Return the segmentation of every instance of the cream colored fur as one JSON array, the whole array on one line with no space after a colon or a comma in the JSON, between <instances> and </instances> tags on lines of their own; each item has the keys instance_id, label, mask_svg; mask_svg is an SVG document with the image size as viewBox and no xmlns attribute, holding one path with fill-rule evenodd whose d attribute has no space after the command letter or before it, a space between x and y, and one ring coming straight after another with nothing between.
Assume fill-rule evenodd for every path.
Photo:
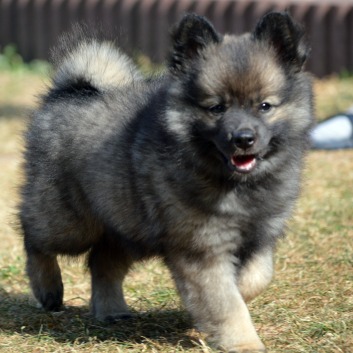
<instances>
[{"instance_id":1,"label":"cream colored fur","mask_svg":"<svg viewBox=\"0 0 353 353\"><path fill-rule=\"evenodd\" d=\"M93 86L100 90L104 90L130 83L134 80L140 80L142 76L130 58L123 53L111 42L100 42L92 40L92 41L80 43L78 47L67 55L62 62L54 76L54 84L59 87L64 86L75 78L84 78Z\"/></svg>"},{"instance_id":2,"label":"cream colored fur","mask_svg":"<svg viewBox=\"0 0 353 353\"><path fill-rule=\"evenodd\" d=\"M237 283L239 289L243 297L246 302L250 301L258 295L267 287L271 280L273 275L273 250L269 248L264 250L260 253L253 256L245 266L241 269L239 277Z\"/></svg>"}]
</instances>

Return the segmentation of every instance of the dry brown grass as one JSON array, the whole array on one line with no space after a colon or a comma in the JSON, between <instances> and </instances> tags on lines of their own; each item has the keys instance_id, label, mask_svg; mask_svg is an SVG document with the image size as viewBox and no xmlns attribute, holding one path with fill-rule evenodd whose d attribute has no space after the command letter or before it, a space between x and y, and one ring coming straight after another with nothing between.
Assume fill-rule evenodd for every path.
<instances>
[{"instance_id":1,"label":"dry brown grass","mask_svg":"<svg viewBox=\"0 0 353 353\"><path fill-rule=\"evenodd\" d=\"M15 226L15 209L18 198L17 187L21 179L20 149L22 145L20 136L25 124L24 115L33 105L34 97L45 85L43 78L28 74L0 73L0 273L0 351L17 353L24 352L211 352L204 344L203 337L193 329L189 316L183 311L168 272L157 260L137 266L130 274L126 286L127 300L134 310L143 313L135 319L110 326L99 324L88 315L89 283L81 261L63 265L63 275L66 287L65 302L67 308L63 313L49 314L37 309L28 288L28 282L24 272L24 261L21 238ZM353 150L330 152L311 152L308 158L305 186L287 237L280 243L276 259L276 277L269 289L251 304L251 311L256 325L270 352L279 353L301 352L306 353L353 352L353 165ZM353 79L341 80L334 78L316 83L318 114L321 118L335 112L344 110L353 103Z\"/></svg>"}]
</instances>

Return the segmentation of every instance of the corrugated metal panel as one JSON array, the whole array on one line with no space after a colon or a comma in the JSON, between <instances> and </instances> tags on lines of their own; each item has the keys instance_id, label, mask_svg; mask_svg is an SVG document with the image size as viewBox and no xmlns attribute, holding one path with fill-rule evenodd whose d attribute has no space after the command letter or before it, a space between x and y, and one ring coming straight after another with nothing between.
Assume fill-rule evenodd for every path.
<instances>
[{"instance_id":1,"label":"corrugated metal panel","mask_svg":"<svg viewBox=\"0 0 353 353\"><path fill-rule=\"evenodd\" d=\"M271 10L283 10L288 9L295 18L306 26L312 49L311 57L307 68L319 77L344 70L353 71L353 0L262 0L253 1L243 0L79 0L0 0L0 47L14 42L25 60L31 60L36 58L47 59L49 54L49 48L53 46L61 33L68 30L75 22L86 22L99 27L116 37L123 48L129 51L139 51L151 57L153 61L162 62L168 50L169 36L169 28L186 12L194 12L207 16L220 32L239 33L251 30L262 15Z\"/></svg>"}]
</instances>

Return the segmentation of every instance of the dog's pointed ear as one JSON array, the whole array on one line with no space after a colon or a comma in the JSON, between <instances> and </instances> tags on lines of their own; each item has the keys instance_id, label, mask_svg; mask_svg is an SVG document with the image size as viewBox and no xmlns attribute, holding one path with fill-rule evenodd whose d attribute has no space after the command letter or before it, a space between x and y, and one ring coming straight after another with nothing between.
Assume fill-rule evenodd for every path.
<instances>
[{"instance_id":1,"label":"dog's pointed ear","mask_svg":"<svg viewBox=\"0 0 353 353\"><path fill-rule=\"evenodd\" d=\"M282 62L291 72L300 72L306 60L310 50L305 38L303 27L293 21L289 14L286 12L282 13L274 12L266 15L259 21L253 33L253 39L261 41L267 41L275 50L278 57Z\"/></svg>"},{"instance_id":2,"label":"dog's pointed ear","mask_svg":"<svg viewBox=\"0 0 353 353\"><path fill-rule=\"evenodd\" d=\"M221 37L215 30L211 23L204 17L193 14L186 14L178 24L173 27L171 32L172 46L172 50L169 62L169 67L174 71L183 71L189 62L198 56L202 50L212 43L218 43L221 41Z\"/></svg>"}]
</instances>

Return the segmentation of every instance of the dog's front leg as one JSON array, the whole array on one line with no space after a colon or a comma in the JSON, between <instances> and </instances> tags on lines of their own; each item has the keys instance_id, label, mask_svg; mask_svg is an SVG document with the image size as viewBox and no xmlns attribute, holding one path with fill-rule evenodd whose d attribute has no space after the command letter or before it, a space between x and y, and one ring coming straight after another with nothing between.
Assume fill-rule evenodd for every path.
<instances>
[{"instance_id":1,"label":"dog's front leg","mask_svg":"<svg viewBox=\"0 0 353 353\"><path fill-rule=\"evenodd\" d=\"M250 301L263 291L269 284L272 278L273 274L273 249L271 247L262 249L253 255L245 264L239 271L237 278L237 285L241 294L246 302Z\"/></svg>"},{"instance_id":2,"label":"dog's front leg","mask_svg":"<svg viewBox=\"0 0 353 353\"><path fill-rule=\"evenodd\" d=\"M231 258L221 257L211 258L207 256L203 258L198 257L176 257L174 253L173 258L167 261L175 280L184 302L196 323L198 328L209 335L209 340L220 348L228 352L265 352L265 348L257 334L251 320L249 312L241 294L236 285L235 276L235 269Z\"/></svg>"}]
</instances>

